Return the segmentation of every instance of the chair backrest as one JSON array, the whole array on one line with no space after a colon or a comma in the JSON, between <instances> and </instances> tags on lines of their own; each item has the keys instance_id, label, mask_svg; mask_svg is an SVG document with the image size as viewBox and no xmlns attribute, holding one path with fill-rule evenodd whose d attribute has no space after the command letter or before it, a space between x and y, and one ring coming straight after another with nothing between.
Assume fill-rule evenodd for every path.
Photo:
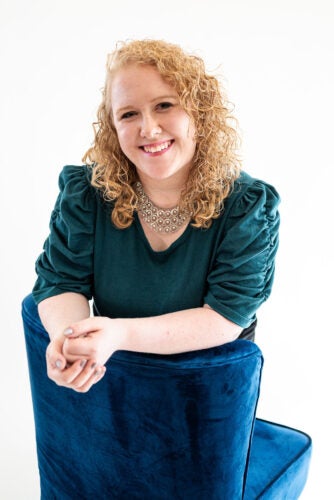
<instances>
[{"instance_id":1,"label":"chair backrest","mask_svg":"<svg viewBox=\"0 0 334 500\"><path fill-rule=\"evenodd\" d=\"M35 422L42 497L49 498L149 499L236 500L243 497L263 361L259 348L250 341L240 340L215 348L167 356L118 351L108 360L106 376L87 393L81 394L58 386L47 378L45 364L45 352L48 342L48 336L41 323L32 296L28 295L22 303L22 313L26 340Z\"/></svg>"}]
</instances>

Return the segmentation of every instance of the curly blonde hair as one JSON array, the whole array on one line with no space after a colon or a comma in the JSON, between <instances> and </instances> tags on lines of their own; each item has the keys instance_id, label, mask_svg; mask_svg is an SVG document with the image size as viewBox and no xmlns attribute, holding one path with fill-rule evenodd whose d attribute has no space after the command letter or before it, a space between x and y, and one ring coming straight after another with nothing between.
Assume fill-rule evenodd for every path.
<instances>
[{"instance_id":1,"label":"curly blonde hair","mask_svg":"<svg viewBox=\"0 0 334 500\"><path fill-rule=\"evenodd\" d=\"M93 145L85 154L83 161L92 166L92 185L101 190L105 199L114 202L112 213L112 221L119 228L125 228L131 225L138 200L134 186L138 178L134 164L122 153L112 118L111 91L113 76L119 69L131 63L154 66L165 81L175 89L179 96L180 104L194 121L195 129L196 150L188 180L181 197L180 208L188 210L191 215L193 227L208 228L221 211L225 199L228 195L235 179L240 175L240 162L237 152L239 144L236 122L231 113L232 107L216 77L206 74L203 59L196 56L185 53L179 46L159 40L146 39L119 43L114 52L108 55L106 79L102 100L97 113L97 120L94 124L95 138Z\"/></svg>"}]
</instances>

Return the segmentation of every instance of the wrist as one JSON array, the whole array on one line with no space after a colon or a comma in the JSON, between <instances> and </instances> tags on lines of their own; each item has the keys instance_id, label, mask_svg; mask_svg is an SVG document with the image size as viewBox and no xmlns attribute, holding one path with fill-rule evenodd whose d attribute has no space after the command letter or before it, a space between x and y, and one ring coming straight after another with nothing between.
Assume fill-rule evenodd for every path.
<instances>
[{"instance_id":1,"label":"wrist","mask_svg":"<svg viewBox=\"0 0 334 500\"><path fill-rule=\"evenodd\" d=\"M112 329L111 329L113 340L112 338L112 342L114 346L114 350L131 350L130 345L130 334L129 325L127 319L120 318L116 318L111 321L113 321ZM117 347L115 348L115 343Z\"/></svg>"}]
</instances>

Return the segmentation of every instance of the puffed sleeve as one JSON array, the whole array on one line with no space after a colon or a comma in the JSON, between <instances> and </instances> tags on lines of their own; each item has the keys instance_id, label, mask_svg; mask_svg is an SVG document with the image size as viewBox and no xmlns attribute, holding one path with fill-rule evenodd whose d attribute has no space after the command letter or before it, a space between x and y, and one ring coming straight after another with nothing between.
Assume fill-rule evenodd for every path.
<instances>
[{"instance_id":1,"label":"puffed sleeve","mask_svg":"<svg viewBox=\"0 0 334 500\"><path fill-rule=\"evenodd\" d=\"M96 207L96 194L89 181L89 168L84 166L65 166L59 177L59 187L60 191L50 221L50 233L44 244L43 252L36 261L36 272L38 277L33 290L33 298L38 303L46 298L66 292L76 292L82 294L90 300L92 293L93 257Z\"/></svg>"},{"instance_id":2,"label":"puffed sleeve","mask_svg":"<svg viewBox=\"0 0 334 500\"><path fill-rule=\"evenodd\" d=\"M208 276L208 290L204 302L229 320L244 328L248 327L256 318L256 311L269 296L272 288L275 266L274 261L278 246L279 215L278 206L280 199L278 194L273 187L259 180L253 180L245 185L235 197L231 207L227 207L225 227L218 245L213 266Z\"/></svg>"}]
</instances>

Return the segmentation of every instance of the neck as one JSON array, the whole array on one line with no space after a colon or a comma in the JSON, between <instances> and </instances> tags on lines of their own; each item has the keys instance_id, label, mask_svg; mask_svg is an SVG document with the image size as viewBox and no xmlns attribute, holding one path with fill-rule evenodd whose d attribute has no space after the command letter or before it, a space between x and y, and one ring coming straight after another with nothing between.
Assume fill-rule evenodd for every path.
<instances>
[{"instance_id":1,"label":"neck","mask_svg":"<svg viewBox=\"0 0 334 500\"><path fill-rule=\"evenodd\" d=\"M152 179L145 176L139 175L139 179L143 187L143 190L153 203L159 207L164 208L171 208L176 206L179 204L182 190L186 183L186 179L173 177L168 179Z\"/></svg>"},{"instance_id":2,"label":"neck","mask_svg":"<svg viewBox=\"0 0 334 500\"><path fill-rule=\"evenodd\" d=\"M138 212L144 221L155 231L161 233L175 233L190 220L190 214L186 211L180 212L179 206L170 206L167 208L156 205L147 195L144 190L141 182L136 182L136 189L138 197L138 203L137 208Z\"/></svg>"}]
</instances>

